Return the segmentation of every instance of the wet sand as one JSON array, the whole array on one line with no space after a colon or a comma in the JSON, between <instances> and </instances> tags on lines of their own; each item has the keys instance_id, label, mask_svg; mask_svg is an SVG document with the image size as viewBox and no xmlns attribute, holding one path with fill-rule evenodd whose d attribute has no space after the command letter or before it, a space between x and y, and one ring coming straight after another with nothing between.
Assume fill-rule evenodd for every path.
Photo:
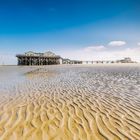
<instances>
[{"instance_id":1,"label":"wet sand","mask_svg":"<svg viewBox=\"0 0 140 140\"><path fill-rule=\"evenodd\" d=\"M139 140L140 138L140 65L136 64L130 65L82 65L74 66L74 65L35 67L5 67L0 66L0 140Z\"/></svg>"}]
</instances>

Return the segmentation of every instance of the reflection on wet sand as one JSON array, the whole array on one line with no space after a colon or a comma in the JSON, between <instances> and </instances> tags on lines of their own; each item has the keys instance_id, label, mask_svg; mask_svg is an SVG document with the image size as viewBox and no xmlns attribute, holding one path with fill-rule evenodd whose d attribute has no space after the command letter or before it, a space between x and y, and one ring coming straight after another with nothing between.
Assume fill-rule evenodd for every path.
<instances>
[{"instance_id":1,"label":"reflection on wet sand","mask_svg":"<svg viewBox=\"0 0 140 140\"><path fill-rule=\"evenodd\" d=\"M18 80L7 87L3 85L3 80L6 84L11 81L0 79L0 139L5 140L78 140L129 140L140 140L140 66L133 65L119 66L106 65L102 66L81 66L53 66L29 68L25 67L11 68L19 74L13 75L18 77ZM0 73L6 77L7 73L10 71L10 67L5 67L5 72L2 72L0 67Z\"/></svg>"}]
</instances>

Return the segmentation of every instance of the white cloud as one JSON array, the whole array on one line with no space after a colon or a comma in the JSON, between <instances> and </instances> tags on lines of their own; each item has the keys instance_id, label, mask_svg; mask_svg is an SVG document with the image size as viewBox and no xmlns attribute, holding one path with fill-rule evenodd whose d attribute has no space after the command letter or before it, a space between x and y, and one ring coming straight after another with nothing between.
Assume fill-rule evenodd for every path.
<instances>
[{"instance_id":1,"label":"white cloud","mask_svg":"<svg viewBox=\"0 0 140 140\"><path fill-rule=\"evenodd\" d=\"M119 50L107 50L107 49L100 51L94 51L88 52L83 49L77 50L67 50L58 52L62 57L67 58L73 59L76 60L84 60L82 61L89 60L116 60L121 59L125 57L130 57L132 60L140 62L140 47L135 47L131 48L126 48Z\"/></svg>"},{"instance_id":2,"label":"white cloud","mask_svg":"<svg viewBox=\"0 0 140 140\"><path fill-rule=\"evenodd\" d=\"M108 45L114 47L124 46L126 43L125 41L111 41L111 43L110 41Z\"/></svg>"},{"instance_id":3,"label":"white cloud","mask_svg":"<svg viewBox=\"0 0 140 140\"><path fill-rule=\"evenodd\" d=\"M14 55L6 54L0 54L0 65L16 65L17 63L17 59Z\"/></svg>"},{"instance_id":4,"label":"white cloud","mask_svg":"<svg viewBox=\"0 0 140 140\"><path fill-rule=\"evenodd\" d=\"M140 42L139 41L137 45L140 46Z\"/></svg>"},{"instance_id":5,"label":"white cloud","mask_svg":"<svg viewBox=\"0 0 140 140\"><path fill-rule=\"evenodd\" d=\"M84 48L84 51L87 52L97 51L101 51L105 49L105 47L101 45L99 46L91 46Z\"/></svg>"}]
</instances>

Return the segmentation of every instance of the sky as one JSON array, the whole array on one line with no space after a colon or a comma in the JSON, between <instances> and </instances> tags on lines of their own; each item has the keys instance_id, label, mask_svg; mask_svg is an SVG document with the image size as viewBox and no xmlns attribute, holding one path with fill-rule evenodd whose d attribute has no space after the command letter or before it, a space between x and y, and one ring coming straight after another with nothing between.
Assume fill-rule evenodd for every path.
<instances>
[{"instance_id":1,"label":"sky","mask_svg":"<svg viewBox=\"0 0 140 140\"><path fill-rule=\"evenodd\" d=\"M42 52L51 51L65 58L75 59L80 60L112 60L121 59L125 57L130 57L134 60L140 62L140 0L0 0L0 64L17 64L16 54L21 54L28 51Z\"/></svg>"}]
</instances>

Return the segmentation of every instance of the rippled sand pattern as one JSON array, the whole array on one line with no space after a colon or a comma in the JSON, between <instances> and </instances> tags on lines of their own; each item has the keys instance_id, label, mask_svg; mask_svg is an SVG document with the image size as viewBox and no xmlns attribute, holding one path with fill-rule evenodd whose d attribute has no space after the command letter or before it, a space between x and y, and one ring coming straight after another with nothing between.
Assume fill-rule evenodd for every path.
<instances>
[{"instance_id":1,"label":"rippled sand pattern","mask_svg":"<svg viewBox=\"0 0 140 140\"><path fill-rule=\"evenodd\" d=\"M0 140L140 140L140 66L133 65L135 66L52 66L37 68L34 72L33 70L20 75L25 78L22 82L6 87L1 86L0 93Z\"/></svg>"}]
</instances>

